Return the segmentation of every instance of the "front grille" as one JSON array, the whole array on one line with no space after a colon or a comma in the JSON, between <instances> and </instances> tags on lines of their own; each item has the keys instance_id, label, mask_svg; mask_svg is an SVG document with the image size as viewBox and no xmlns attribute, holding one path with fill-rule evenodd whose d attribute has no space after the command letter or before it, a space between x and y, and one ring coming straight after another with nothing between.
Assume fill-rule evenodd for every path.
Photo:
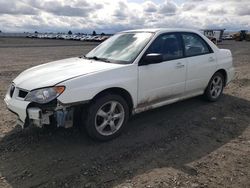
<instances>
[{"instance_id":1,"label":"front grille","mask_svg":"<svg viewBox=\"0 0 250 188\"><path fill-rule=\"evenodd\" d=\"M19 88L19 92L18 97L23 98L25 98L27 96L28 92L27 91L21 90Z\"/></svg>"},{"instance_id":2,"label":"front grille","mask_svg":"<svg viewBox=\"0 0 250 188\"><path fill-rule=\"evenodd\" d=\"M10 88L10 97L12 97L15 90L15 86L13 85L11 85Z\"/></svg>"}]
</instances>

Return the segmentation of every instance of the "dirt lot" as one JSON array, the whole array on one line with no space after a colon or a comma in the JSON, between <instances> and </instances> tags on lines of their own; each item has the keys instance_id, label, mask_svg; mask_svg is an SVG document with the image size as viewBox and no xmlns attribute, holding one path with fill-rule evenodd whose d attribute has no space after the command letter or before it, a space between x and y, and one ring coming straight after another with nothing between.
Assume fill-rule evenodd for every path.
<instances>
[{"instance_id":1,"label":"dirt lot","mask_svg":"<svg viewBox=\"0 0 250 188\"><path fill-rule=\"evenodd\" d=\"M6 110L3 100L6 90L12 79L25 69L29 67L54 60L81 55L93 48L96 44L83 42L30 39L12 39L0 38L0 169L0 187L131 187L214 187L218 188L233 187L250 188L250 56L250 42L243 42L225 41L218 46L231 49L234 57L234 63L237 72L234 81L227 87L221 100L215 103L207 103L199 97L194 98L134 116L129 122L128 128L123 135L112 141L104 143L94 142L76 128L66 130L62 129L42 129L31 127L24 130L15 126L16 117Z\"/></svg>"}]
</instances>

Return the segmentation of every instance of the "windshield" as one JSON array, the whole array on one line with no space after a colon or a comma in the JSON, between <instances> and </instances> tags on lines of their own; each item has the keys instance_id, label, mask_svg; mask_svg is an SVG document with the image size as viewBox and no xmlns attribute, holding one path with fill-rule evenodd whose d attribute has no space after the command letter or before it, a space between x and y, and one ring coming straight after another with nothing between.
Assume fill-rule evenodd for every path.
<instances>
[{"instance_id":1,"label":"windshield","mask_svg":"<svg viewBox=\"0 0 250 188\"><path fill-rule=\"evenodd\" d=\"M115 63L128 64L133 62L134 60L146 45L152 37L153 33L146 32L143 32L139 33L120 33L113 36L88 53L85 57L89 59L101 60L103 61Z\"/></svg>"}]
</instances>

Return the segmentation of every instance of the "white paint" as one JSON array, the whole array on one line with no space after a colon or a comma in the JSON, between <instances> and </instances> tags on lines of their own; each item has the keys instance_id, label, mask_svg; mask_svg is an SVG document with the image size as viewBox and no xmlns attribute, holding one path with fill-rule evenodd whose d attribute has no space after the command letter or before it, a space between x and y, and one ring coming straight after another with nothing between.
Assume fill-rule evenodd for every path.
<instances>
[{"instance_id":1,"label":"white paint","mask_svg":"<svg viewBox=\"0 0 250 188\"><path fill-rule=\"evenodd\" d=\"M115 87L124 89L131 95L133 102L133 112L136 113L149 109L154 108L198 95L203 93L210 79L215 72L220 69L224 69L227 73L227 83L230 82L234 74L234 69L232 65L232 56L230 51L218 49L212 42L197 31L178 29L150 29L146 30L138 30L135 32L144 31L154 32L156 34L132 64L125 65L108 63L77 58L72 58L41 65L27 70L22 73L13 81L17 87L30 91L30 90L57 85L62 85L67 86L65 90L57 99L65 104L70 103L86 101L90 100L103 90ZM214 52L209 54L169 61L151 65L138 66L139 61L148 47L156 37L163 33L172 32L182 32L182 31L195 33L199 35L210 45ZM5 98L5 102L10 109L18 114L20 119L24 121L26 117L26 109L29 102L23 100L19 100L14 93L12 98L7 94ZM176 68L178 64L185 65L180 68Z\"/></svg>"}]
</instances>

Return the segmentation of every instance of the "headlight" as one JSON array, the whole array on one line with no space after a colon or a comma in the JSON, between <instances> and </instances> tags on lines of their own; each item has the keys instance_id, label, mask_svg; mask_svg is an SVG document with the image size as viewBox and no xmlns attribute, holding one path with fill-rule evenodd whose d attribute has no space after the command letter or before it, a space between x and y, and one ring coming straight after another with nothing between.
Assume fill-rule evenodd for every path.
<instances>
[{"instance_id":1,"label":"headlight","mask_svg":"<svg viewBox=\"0 0 250 188\"><path fill-rule=\"evenodd\" d=\"M39 89L34 90L28 93L25 99L27 101L29 101L43 104L51 101L58 97L58 96L64 92L65 88L65 86L53 86L55 87L51 87Z\"/></svg>"}]
</instances>

